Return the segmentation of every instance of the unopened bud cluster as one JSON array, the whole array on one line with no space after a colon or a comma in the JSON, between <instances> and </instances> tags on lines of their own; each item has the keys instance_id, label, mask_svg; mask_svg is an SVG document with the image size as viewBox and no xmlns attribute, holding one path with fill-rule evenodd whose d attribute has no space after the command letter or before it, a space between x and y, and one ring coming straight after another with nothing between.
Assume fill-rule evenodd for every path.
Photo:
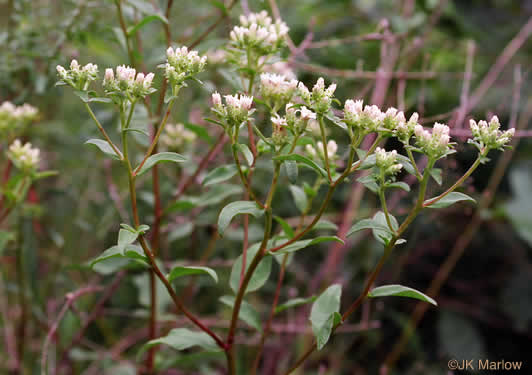
<instances>
[{"instance_id":1,"label":"unopened bud cluster","mask_svg":"<svg viewBox=\"0 0 532 375\"><path fill-rule=\"evenodd\" d=\"M128 66L121 65L115 68L116 73L110 68L106 69L103 82L103 87L107 95L124 95L128 98L135 100L135 99L144 97L156 91L152 86L152 82L154 77L154 73L143 74L145 73L137 73L135 69Z\"/></svg>"},{"instance_id":2,"label":"unopened bud cluster","mask_svg":"<svg viewBox=\"0 0 532 375\"><path fill-rule=\"evenodd\" d=\"M170 47L166 50L167 62L163 66L165 70L165 75L169 82L171 87L182 86L185 80L194 76L203 71L204 71L207 61L207 56L200 56L196 50L189 51L185 45L184 47L174 49Z\"/></svg>"},{"instance_id":3,"label":"unopened bud cluster","mask_svg":"<svg viewBox=\"0 0 532 375\"><path fill-rule=\"evenodd\" d=\"M221 120L232 126L239 126L242 122L246 121L253 112L251 108L253 103L253 96L237 95L225 95L225 104L223 104L221 95L216 92L212 94L213 110Z\"/></svg>"},{"instance_id":4,"label":"unopened bud cluster","mask_svg":"<svg viewBox=\"0 0 532 375\"><path fill-rule=\"evenodd\" d=\"M4 134L6 132L15 132L20 130L27 124L36 118L38 114L38 110L34 107L28 104L24 104L20 106L17 106L8 101L5 101L0 106L0 134Z\"/></svg>"},{"instance_id":5,"label":"unopened bud cluster","mask_svg":"<svg viewBox=\"0 0 532 375\"><path fill-rule=\"evenodd\" d=\"M69 85L73 87L78 90L84 91L88 90L90 83L98 78L98 66L94 64L90 63L82 66L76 61L78 60L73 59L70 64L70 69L65 69L62 65L57 65L56 69L60 79L60 83Z\"/></svg>"},{"instance_id":6,"label":"unopened bud cluster","mask_svg":"<svg viewBox=\"0 0 532 375\"><path fill-rule=\"evenodd\" d=\"M299 95L306 105L313 109L316 113L323 114L327 113L330 109L336 87L336 84L333 83L326 88L324 80L321 76L316 83L311 91L301 82L299 83L298 88Z\"/></svg>"},{"instance_id":7,"label":"unopened bud cluster","mask_svg":"<svg viewBox=\"0 0 532 375\"><path fill-rule=\"evenodd\" d=\"M161 137L161 143L165 145L169 149L174 149L179 150L183 148L186 144L189 144L196 140L197 137L195 132L188 130L183 124L180 123L176 124L168 124L165 126L164 133Z\"/></svg>"},{"instance_id":8,"label":"unopened bud cluster","mask_svg":"<svg viewBox=\"0 0 532 375\"><path fill-rule=\"evenodd\" d=\"M449 131L449 126L439 123L435 123L432 129L432 133L425 129L419 124L415 126L414 131L416 139L416 146L426 155L436 160L448 154L451 150Z\"/></svg>"},{"instance_id":9,"label":"unopened bud cluster","mask_svg":"<svg viewBox=\"0 0 532 375\"><path fill-rule=\"evenodd\" d=\"M470 120L470 128L474 139L469 142L476 144L480 151L492 149L498 149L502 150L511 140L515 133L515 129L512 128L504 132L500 131L500 124L497 116L493 116L489 123L483 120L479 121L478 125L474 120Z\"/></svg>"},{"instance_id":10,"label":"unopened bud cluster","mask_svg":"<svg viewBox=\"0 0 532 375\"><path fill-rule=\"evenodd\" d=\"M285 45L285 39L289 29L285 23L279 20L274 23L265 10L258 13L252 13L247 16L242 15L240 18L240 26L235 26L230 33L230 38L234 47L243 50L252 50L261 55L273 54Z\"/></svg>"},{"instance_id":11,"label":"unopened bud cluster","mask_svg":"<svg viewBox=\"0 0 532 375\"><path fill-rule=\"evenodd\" d=\"M376 161L376 165L380 170L384 178L385 177L390 176L394 176L403 168L402 164L397 163L397 151L393 150L388 152L383 148L377 147L375 151Z\"/></svg>"},{"instance_id":12,"label":"unopened bud cluster","mask_svg":"<svg viewBox=\"0 0 532 375\"><path fill-rule=\"evenodd\" d=\"M13 163L16 167L26 172L30 172L36 170L38 166L40 159L40 150L36 148L32 148L31 142L26 143L23 145L19 139L16 139L9 147L7 154L9 158Z\"/></svg>"}]
</instances>

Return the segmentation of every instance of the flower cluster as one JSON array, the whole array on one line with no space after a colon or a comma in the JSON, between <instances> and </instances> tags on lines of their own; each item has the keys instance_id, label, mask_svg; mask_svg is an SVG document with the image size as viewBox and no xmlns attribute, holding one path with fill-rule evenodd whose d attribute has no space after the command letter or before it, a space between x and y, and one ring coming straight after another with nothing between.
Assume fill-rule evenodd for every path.
<instances>
[{"instance_id":1,"label":"flower cluster","mask_svg":"<svg viewBox=\"0 0 532 375\"><path fill-rule=\"evenodd\" d=\"M70 64L70 69L65 69L62 65L57 65L56 68L58 75L60 79L59 84L65 84L69 85L78 90L84 91L88 90L90 82L96 80L98 77L98 66L94 64L89 63L84 66L79 65L78 60L73 59Z\"/></svg>"},{"instance_id":2,"label":"flower cluster","mask_svg":"<svg viewBox=\"0 0 532 375\"><path fill-rule=\"evenodd\" d=\"M131 99L141 98L156 91L152 86L152 83L154 76L153 72L146 75L143 73L137 73L135 69L128 66L121 65L121 66L116 67L116 76L113 70L109 68L105 70L103 85L106 94L113 96L122 94Z\"/></svg>"},{"instance_id":3,"label":"flower cluster","mask_svg":"<svg viewBox=\"0 0 532 375\"><path fill-rule=\"evenodd\" d=\"M276 52L285 45L285 38L289 30L288 26L283 22L278 20L274 23L265 10L259 13L252 13L247 16L240 16L240 26L235 26L230 33L230 36L233 46L242 50L254 50L260 55L272 54Z\"/></svg>"},{"instance_id":4,"label":"flower cluster","mask_svg":"<svg viewBox=\"0 0 532 375\"><path fill-rule=\"evenodd\" d=\"M222 102L222 96L216 92L212 94L213 110L221 120L232 126L238 126L249 118L253 111L251 107L253 103L253 96L235 95L225 95L225 106Z\"/></svg>"},{"instance_id":5,"label":"flower cluster","mask_svg":"<svg viewBox=\"0 0 532 375\"><path fill-rule=\"evenodd\" d=\"M186 144L191 143L197 138L196 133L188 130L183 124L179 123L177 124L168 124L165 126L164 133L160 139L162 144L163 144L169 149L181 150Z\"/></svg>"},{"instance_id":6,"label":"flower cluster","mask_svg":"<svg viewBox=\"0 0 532 375\"><path fill-rule=\"evenodd\" d=\"M274 108L274 113L278 107L279 108L285 105L292 97L297 89L298 81L294 79L288 80L285 76L276 74L264 73L260 77L261 86L260 87L260 91L263 98L270 106Z\"/></svg>"},{"instance_id":7,"label":"flower cluster","mask_svg":"<svg viewBox=\"0 0 532 375\"><path fill-rule=\"evenodd\" d=\"M287 125L291 129L296 133L300 133L303 131L308 129L310 124L317 123L316 121L317 115L306 107L302 106L298 108L292 103L288 103L285 107Z\"/></svg>"},{"instance_id":8,"label":"flower cluster","mask_svg":"<svg viewBox=\"0 0 532 375\"><path fill-rule=\"evenodd\" d=\"M313 88L311 93L309 90L301 81L298 86L298 91L300 96L304 103L310 107L316 112L320 114L324 114L329 111L332 101L334 93L336 89L336 84L332 84L325 88L324 78L320 77L317 81Z\"/></svg>"},{"instance_id":9,"label":"flower cluster","mask_svg":"<svg viewBox=\"0 0 532 375\"><path fill-rule=\"evenodd\" d=\"M451 153L451 148L449 132L449 127L443 124L435 123L432 130L432 133L425 129L419 124L414 127L414 132L416 139L416 145L419 149L419 150L435 160L445 156Z\"/></svg>"},{"instance_id":10,"label":"flower cluster","mask_svg":"<svg viewBox=\"0 0 532 375\"><path fill-rule=\"evenodd\" d=\"M324 154L323 150L325 145L320 141L316 143L316 148L309 144L306 145L305 148L307 152L313 159L318 157L322 159L324 158ZM336 158L336 154L338 149L337 143L333 140L328 140L326 147L327 152L327 156L329 160L333 160Z\"/></svg>"},{"instance_id":11,"label":"flower cluster","mask_svg":"<svg viewBox=\"0 0 532 375\"><path fill-rule=\"evenodd\" d=\"M33 120L37 117L38 111L36 108L28 104L24 104L20 106L16 106L7 100L0 105L0 134L9 131L18 130L28 123Z\"/></svg>"},{"instance_id":12,"label":"flower cluster","mask_svg":"<svg viewBox=\"0 0 532 375\"><path fill-rule=\"evenodd\" d=\"M379 168L382 174L383 178L390 176L394 176L403 168L402 164L397 163L397 151L393 150L388 152L383 148L377 147L375 151L376 163L377 168Z\"/></svg>"},{"instance_id":13,"label":"flower cluster","mask_svg":"<svg viewBox=\"0 0 532 375\"><path fill-rule=\"evenodd\" d=\"M24 171L29 172L36 170L38 166L40 158L39 156L40 150L36 148L32 148L32 146L29 142L23 145L19 139L16 139L10 146L7 154L9 158L13 163L16 167Z\"/></svg>"},{"instance_id":14,"label":"flower cluster","mask_svg":"<svg viewBox=\"0 0 532 375\"><path fill-rule=\"evenodd\" d=\"M407 145L414 132L415 128L420 124L418 124L419 116L417 112L414 112L411 116L407 123L403 123L405 122L400 123L396 126L395 133L397 137L403 144Z\"/></svg>"},{"instance_id":15,"label":"flower cluster","mask_svg":"<svg viewBox=\"0 0 532 375\"><path fill-rule=\"evenodd\" d=\"M185 80L198 74L204 70L207 62L207 56L200 56L196 50L189 51L185 45L184 47L174 49L170 47L166 50L167 59L167 63L163 66L165 70L165 75L172 87L177 87L182 86Z\"/></svg>"},{"instance_id":16,"label":"flower cluster","mask_svg":"<svg viewBox=\"0 0 532 375\"><path fill-rule=\"evenodd\" d=\"M502 150L510 141L515 133L515 129L513 128L503 132L500 131L500 124L497 116L493 116L489 123L483 120L479 121L478 124L472 119L470 121L470 126L474 140L469 140L469 142L475 144L481 152L485 150L494 149Z\"/></svg>"}]
</instances>

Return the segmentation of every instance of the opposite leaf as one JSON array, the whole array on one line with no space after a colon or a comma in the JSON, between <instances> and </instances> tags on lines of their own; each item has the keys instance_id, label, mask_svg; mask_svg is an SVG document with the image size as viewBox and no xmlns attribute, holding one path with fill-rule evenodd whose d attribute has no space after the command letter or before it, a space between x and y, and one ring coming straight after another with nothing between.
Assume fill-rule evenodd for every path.
<instances>
[{"instance_id":1,"label":"opposite leaf","mask_svg":"<svg viewBox=\"0 0 532 375\"><path fill-rule=\"evenodd\" d=\"M224 165L219 167L218 167L208 173L204 179L202 183L204 186L208 186L220 183L225 181L231 178L236 175L238 171L236 165Z\"/></svg>"},{"instance_id":2,"label":"opposite leaf","mask_svg":"<svg viewBox=\"0 0 532 375\"><path fill-rule=\"evenodd\" d=\"M205 332L193 331L186 328L177 328L170 331L167 336L152 340L145 344L140 350L138 354L139 356L148 349L156 345L162 344L167 345L177 350L184 350L195 346L199 346L206 350L213 351L220 350L213 338L206 333Z\"/></svg>"},{"instance_id":3,"label":"opposite leaf","mask_svg":"<svg viewBox=\"0 0 532 375\"><path fill-rule=\"evenodd\" d=\"M220 235L223 235L227 227L230 223L234 216L241 214L249 214L257 218L261 216L264 211L258 207L256 203L251 201L237 201L229 204L224 207L220 213L218 220L218 231Z\"/></svg>"},{"instance_id":4,"label":"opposite leaf","mask_svg":"<svg viewBox=\"0 0 532 375\"><path fill-rule=\"evenodd\" d=\"M428 296L412 288L400 285L388 285L384 286L381 286L374 289L369 292L368 297L372 298L388 296L398 296L412 298L428 302L436 306L438 305L435 300Z\"/></svg>"}]
</instances>

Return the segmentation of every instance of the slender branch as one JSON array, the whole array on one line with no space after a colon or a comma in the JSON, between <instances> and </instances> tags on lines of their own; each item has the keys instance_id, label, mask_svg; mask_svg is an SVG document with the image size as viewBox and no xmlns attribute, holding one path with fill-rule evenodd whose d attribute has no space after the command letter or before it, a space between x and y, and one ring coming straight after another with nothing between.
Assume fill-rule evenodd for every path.
<instances>
[{"instance_id":1,"label":"slender branch","mask_svg":"<svg viewBox=\"0 0 532 375\"><path fill-rule=\"evenodd\" d=\"M324 156L325 165L328 176L329 182L329 184L332 180L330 169L329 157L328 156L327 143L324 126L323 119L323 115L318 115L320 130L321 135L323 152Z\"/></svg>"},{"instance_id":2,"label":"slender branch","mask_svg":"<svg viewBox=\"0 0 532 375\"><path fill-rule=\"evenodd\" d=\"M122 9L122 0L115 0L119 22L125 39L127 51L129 58L129 59L133 66L135 66L135 62L133 50L132 50L129 36Z\"/></svg>"}]
</instances>

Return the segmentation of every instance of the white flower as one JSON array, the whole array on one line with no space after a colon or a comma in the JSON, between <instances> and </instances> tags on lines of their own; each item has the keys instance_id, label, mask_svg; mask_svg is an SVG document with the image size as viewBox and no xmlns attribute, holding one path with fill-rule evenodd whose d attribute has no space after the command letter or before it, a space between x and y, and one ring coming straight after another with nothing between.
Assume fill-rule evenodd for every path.
<instances>
[{"instance_id":1,"label":"white flower","mask_svg":"<svg viewBox=\"0 0 532 375\"><path fill-rule=\"evenodd\" d=\"M285 76L271 73L262 73L260 76L261 85L260 90L263 97L274 106L280 107L290 100L296 90L298 82L297 80L287 80Z\"/></svg>"},{"instance_id":2,"label":"white flower","mask_svg":"<svg viewBox=\"0 0 532 375\"><path fill-rule=\"evenodd\" d=\"M272 123L278 128L284 127L288 125L287 124L286 118L275 115L277 116L272 116L271 119Z\"/></svg>"},{"instance_id":3,"label":"white flower","mask_svg":"<svg viewBox=\"0 0 532 375\"><path fill-rule=\"evenodd\" d=\"M172 86L181 85L188 77L193 76L203 71L207 62L207 56L200 56L196 50L189 51L187 47L183 46L184 47L174 49L170 47L166 50L167 58L167 63L164 65L165 69L165 75Z\"/></svg>"},{"instance_id":4,"label":"white flower","mask_svg":"<svg viewBox=\"0 0 532 375\"><path fill-rule=\"evenodd\" d=\"M376 159L376 166L383 171L385 176L391 175L392 176L398 173L402 168L402 164L397 163L397 151L393 150L388 152L383 148L377 147L375 151Z\"/></svg>"},{"instance_id":5,"label":"white flower","mask_svg":"<svg viewBox=\"0 0 532 375\"><path fill-rule=\"evenodd\" d=\"M279 20L274 23L265 10L258 13L252 13L247 16L240 16L240 26L235 26L230 33L231 40L236 47L244 50L253 49L262 54L266 54L273 53L283 45L285 37L288 33L289 29L285 23Z\"/></svg>"},{"instance_id":6,"label":"white flower","mask_svg":"<svg viewBox=\"0 0 532 375\"><path fill-rule=\"evenodd\" d=\"M313 158L315 158L317 155L315 148L312 145L308 144L305 147L305 149L309 155Z\"/></svg>"},{"instance_id":7,"label":"white flower","mask_svg":"<svg viewBox=\"0 0 532 375\"><path fill-rule=\"evenodd\" d=\"M437 159L445 155L450 150L450 144L449 127L443 124L435 123L433 127L432 133L425 129L419 124L415 125L414 129L414 133L416 137L416 145L426 154L430 157Z\"/></svg>"},{"instance_id":8,"label":"white flower","mask_svg":"<svg viewBox=\"0 0 532 375\"><path fill-rule=\"evenodd\" d=\"M212 94L212 102L214 107L218 107L222 105L222 101L221 96L218 92L216 92Z\"/></svg>"},{"instance_id":9,"label":"white flower","mask_svg":"<svg viewBox=\"0 0 532 375\"><path fill-rule=\"evenodd\" d=\"M316 113L315 113L304 106L303 105L300 109L300 118L305 121L312 120L316 120L317 116Z\"/></svg>"}]
</instances>

